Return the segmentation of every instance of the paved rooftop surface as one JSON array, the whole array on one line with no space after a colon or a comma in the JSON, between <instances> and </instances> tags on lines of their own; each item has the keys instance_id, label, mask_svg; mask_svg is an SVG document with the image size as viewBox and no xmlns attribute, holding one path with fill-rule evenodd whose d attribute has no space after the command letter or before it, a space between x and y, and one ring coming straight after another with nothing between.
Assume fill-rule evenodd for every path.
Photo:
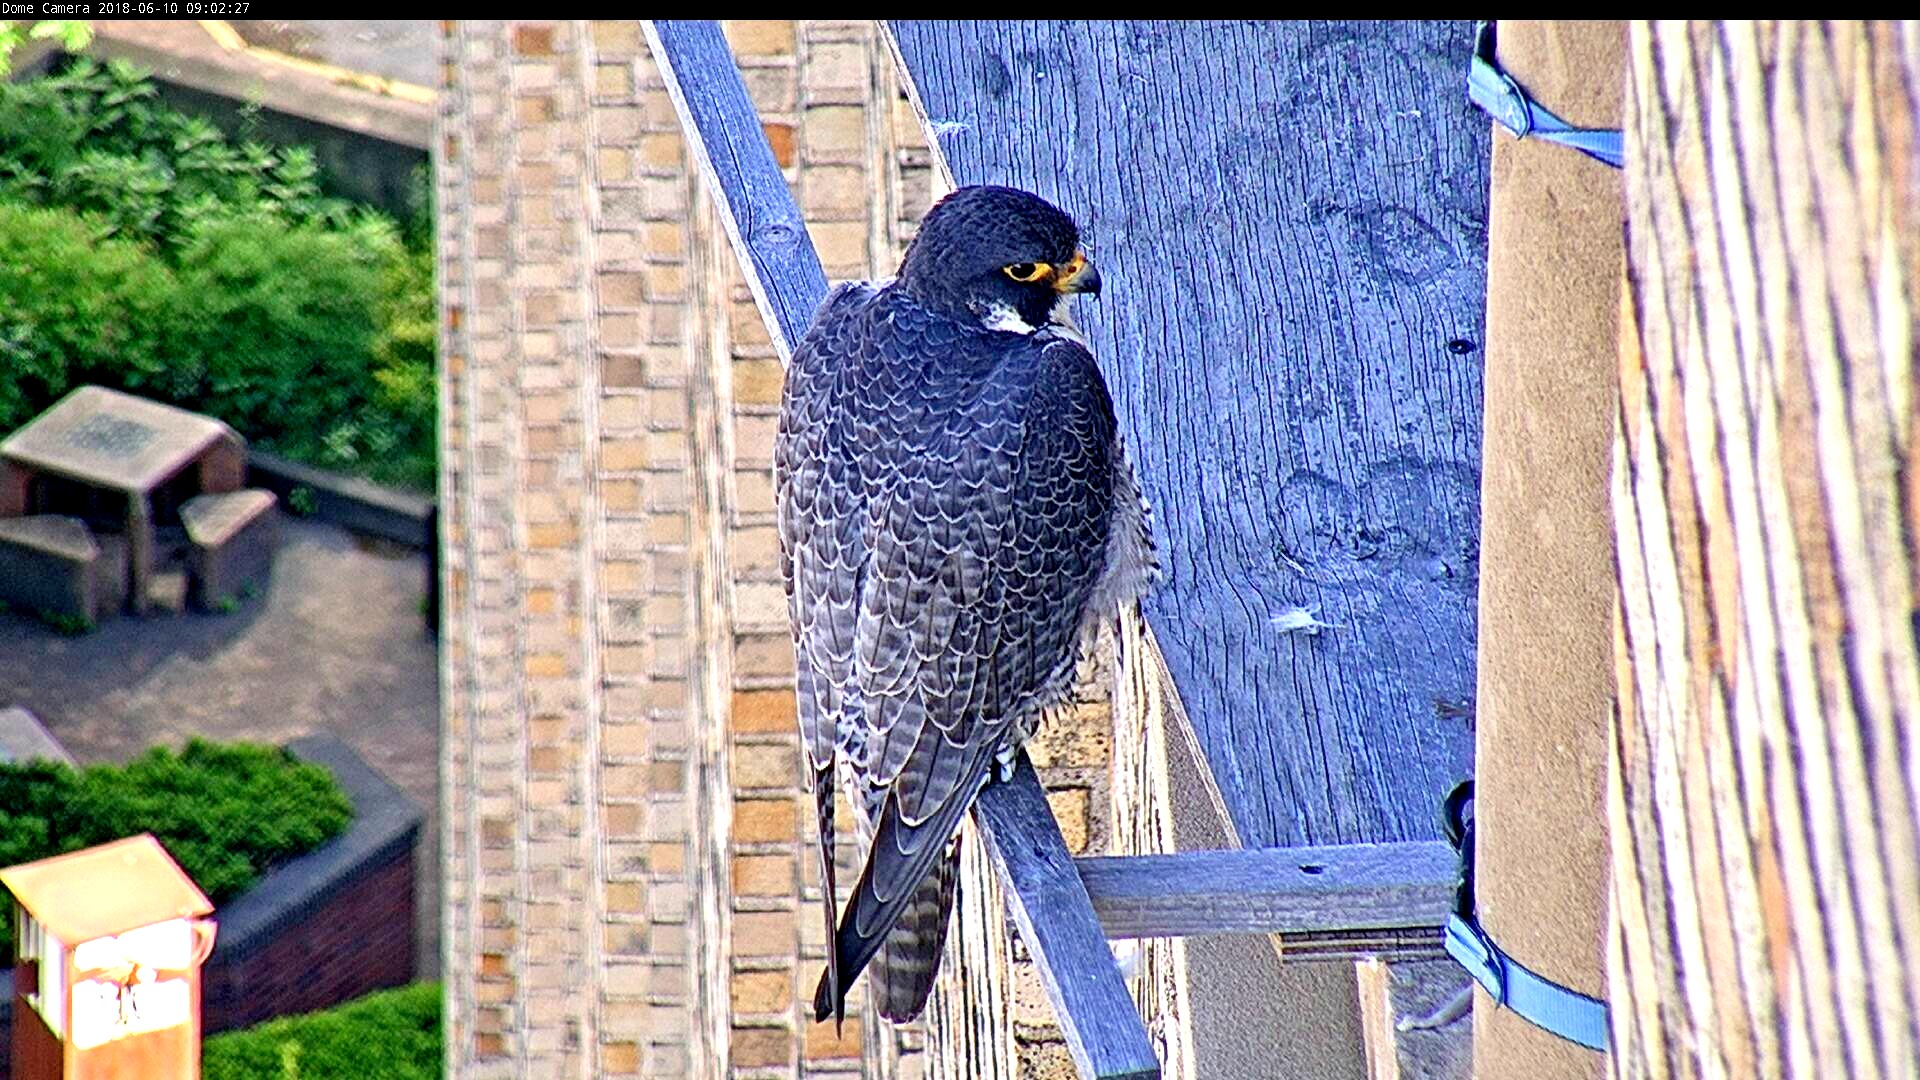
<instances>
[{"instance_id":1,"label":"paved rooftop surface","mask_svg":"<svg viewBox=\"0 0 1920 1080\"><path fill-rule=\"evenodd\" d=\"M435 64L436 24L429 20L262 20L232 22L233 27L250 43L347 68L430 87L438 84Z\"/></svg>"},{"instance_id":2,"label":"paved rooftop surface","mask_svg":"<svg viewBox=\"0 0 1920 1080\"><path fill-rule=\"evenodd\" d=\"M353 536L329 525L287 517L270 589L229 615L166 612L110 619L91 634L68 638L19 613L0 614L0 706L29 708L79 762L122 761L155 744L178 745L190 736L278 743L311 731L330 730L413 798L428 815L420 846L420 973L426 979L439 971L438 698L436 650L423 624L424 557L418 552Z\"/></svg>"},{"instance_id":3,"label":"paved rooftop surface","mask_svg":"<svg viewBox=\"0 0 1920 1080\"><path fill-rule=\"evenodd\" d=\"M393 73L428 74L425 86L433 86L433 22L272 24L310 29L276 34L260 30L262 23L245 23L236 28L244 42L295 54L300 60L333 65L329 70L302 69L247 51L228 49L193 20L98 20L93 23L95 38L84 54L100 60L124 59L151 70L162 80L237 101L248 102L357 133L423 149L429 145L433 110L428 103L368 89L366 81L395 78ZM24 70L35 51L29 48L16 58ZM295 49L280 48L293 41Z\"/></svg>"}]
</instances>

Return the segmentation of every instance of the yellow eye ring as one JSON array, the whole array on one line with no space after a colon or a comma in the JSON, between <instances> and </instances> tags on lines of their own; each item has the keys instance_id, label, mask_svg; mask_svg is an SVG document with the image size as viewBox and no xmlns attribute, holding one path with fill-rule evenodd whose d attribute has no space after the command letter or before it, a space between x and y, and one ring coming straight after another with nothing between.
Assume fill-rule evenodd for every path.
<instances>
[{"instance_id":1,"label":"yellow eye ring","mask_svg":"<svg viewBox=\"0 0 1920 1080\"><path fill-rule=\"evenodd\" d=\"M1041 279L1051 273L1053 268L1050 263L1016 263L1003 268L1003 272L1013 280L1024 283L1030 283Z\"/></svg>"}]
</instances>

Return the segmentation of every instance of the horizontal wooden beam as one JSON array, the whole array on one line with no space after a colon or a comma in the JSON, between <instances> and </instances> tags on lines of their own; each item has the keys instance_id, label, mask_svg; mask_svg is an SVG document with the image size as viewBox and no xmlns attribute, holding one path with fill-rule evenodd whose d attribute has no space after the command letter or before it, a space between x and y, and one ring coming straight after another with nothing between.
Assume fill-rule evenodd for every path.
<instances>
[{"instance_id":1,"label":"horizontal wooden beam","mask_svg":"<svg viewBox=\"0 0 1920 1080\"><path fill-rule=\"evenodd\" d=\"M1033 767L1022 752L1016 772L1010 782L990 784L975 802L974 817L1009 902L1009 909L1035 962L1081 1076L1106 1080L1145 1080L1160 1077L1159 1063L1135 1005L1117 969L1077 867L1071 859Z\"/></svg>"},{"instance_id":2,"label":"horizontal wooden beam","mask_svg":"<svg viewBox=\"0 0 1920 1080\"><path fill-rule=\"evenodd\" d=\"M1452 907L1460 867L1458 856L1446 842L1426 841L1294 848L1209 850L1167 855L1084 858L1075 864L1107 938L1130 938L1232 933L1270 933L1313 954L1326 957L1439 952L1441 927Z\"/></svg>"}]
</instances>

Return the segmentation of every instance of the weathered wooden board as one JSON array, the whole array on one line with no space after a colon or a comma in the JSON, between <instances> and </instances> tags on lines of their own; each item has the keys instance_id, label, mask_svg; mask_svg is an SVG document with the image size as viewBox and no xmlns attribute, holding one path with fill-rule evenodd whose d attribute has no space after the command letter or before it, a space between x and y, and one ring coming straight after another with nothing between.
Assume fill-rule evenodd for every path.
<instances>
[{"instance_id":1,"label":"weathered wooden board","mask_svg":"<svg viewBox=\"0 0 1920 1080\"><path fill-rule=\"evenodd\" d=\"M1346 845L1318 848L1195 851L1173 854L1079 859L1075 864L1108 938L1158 937L1224 933L1273 933L1317 942L1324 956L1329 934L1350 937L1356 954L1374 954L1372 930L1425 930L1428 952L1439 950L1441 929L1454 903L1460 859L1445 841L1420 841L1373 845Z\"/></svg>"},{"instance_id":2,"label":"weathered wooden board","mask_svg":"<svg viewBox=\"0 0 1920 1080\"><path fill-rule=\"evenodd\" d=\"M1154 512L1169 577L1147 612L1241 842L1253 848L1436 839L1443 795L1471 771L1488 124L1464 99L1469 24L893 23L889 26L920 103L958 183L1010 183L1052 198L1076 217L1107 284L1103 297L1076 310L1098 353ZM1290 611L1330 624L1314 633L1282 629Z\"/></svg>"},{"instance_id":3,"label":"weathered wooden board","mask_svg":"<svg viewBox=\"0 0 1920 1080\"><path fill-rule=\"evenodd\" d=\"M1920 337L1920 28L1909 22L1630 23L1624 115L1628 269L1621 311L1619 424L1613 447L1612 504L1618 579L1617 710L1610 732L1611 916L1607 947L1613 1077L1906 1078L1920 1076L1920 646L1920 413L1915 346Z\"/></svg>"}]
</instances>

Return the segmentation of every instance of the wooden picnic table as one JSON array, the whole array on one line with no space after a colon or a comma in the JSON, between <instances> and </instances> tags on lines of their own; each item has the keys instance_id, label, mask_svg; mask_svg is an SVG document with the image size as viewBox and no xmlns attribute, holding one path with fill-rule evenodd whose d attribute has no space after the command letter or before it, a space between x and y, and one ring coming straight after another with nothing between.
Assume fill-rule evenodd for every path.
<instances>
[{"instance_id":1,"label":"wooden picnic table","mask_svg":"<svg viewBox=\"0 0 1920 1080\"><path fill-rule=\"evenodd\" d=\"M155 546L154 496L190 468L194 470L192 494L236 491L244 484L245 444L230 427L209 417L100 386L81 386L0 443L0 516L39 513L60 507L40 505L35 478L61 481L123 500L122 516L128 539L129 574L128 607L136 613L146 610Z\"/></svg>"}]
</instances>

